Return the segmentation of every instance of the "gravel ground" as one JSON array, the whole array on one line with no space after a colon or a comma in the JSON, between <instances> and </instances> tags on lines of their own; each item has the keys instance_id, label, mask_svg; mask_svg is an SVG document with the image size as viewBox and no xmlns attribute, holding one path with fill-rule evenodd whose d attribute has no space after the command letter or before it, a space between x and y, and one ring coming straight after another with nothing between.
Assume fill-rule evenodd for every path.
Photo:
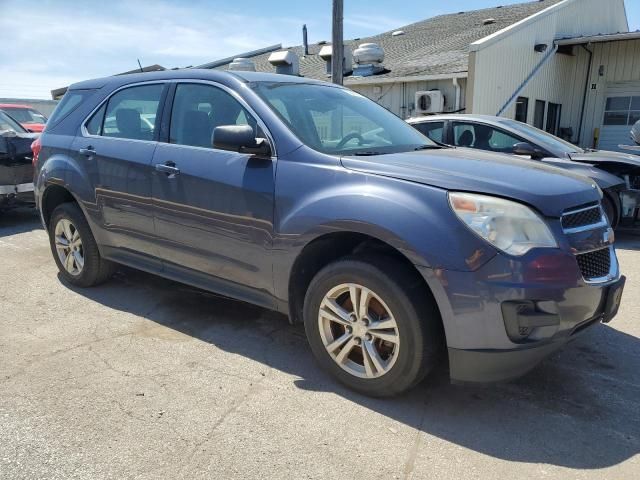
<instances>
[{"instance_id":1,"label":"gravel ground","mask_svg":"<svg viewBox=\"0 0 640 480\"><path fill-rule=\"evenodd\" d=\"M77 290L60 282L45 236L32 209L0 215L0 479L179 478L319 478L452 478L585 478L638 479L640 471L640 237L621 236L618 254L628 282L620 315L609 325L596 326L522 379L511 383L484 387L450 386L444 366L408 395L390 400L372 400L341 388L317 368L306 345L302 327L289 325L283 316L123 267L112 281L95 289Z\"/></svg>"}]
</instances>

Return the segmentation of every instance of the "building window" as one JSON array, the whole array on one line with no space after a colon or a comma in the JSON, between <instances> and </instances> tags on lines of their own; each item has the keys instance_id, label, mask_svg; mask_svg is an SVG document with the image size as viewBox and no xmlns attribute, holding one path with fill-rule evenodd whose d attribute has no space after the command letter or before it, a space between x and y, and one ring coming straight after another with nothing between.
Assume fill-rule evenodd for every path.
<instances>
[{"instance_id":1,"label":"building window","mask_svg":"<svg viewBox=\"0 0 640 480\"><path fill-rule=\"evenodd\" d=\"M546 127L546 131L554 135L558 135L560 122L561 112L562 106L559 104L551 103L551 101L548 105Z\"/></svg>"},{"instance_id":2,"label":"building window","mask_svg":"<svg viewBox=\"0 0 640 480\"><path fill-rule=\"evenodd\" d=\"M518 97L516 101L516 109L515 120L525 123L527 122L528 114L528 98L524 97Z\"/></svg>"},{"instance_id":3,"label":"building window","mask_svg":"<svg viewBox=\"0 0 640 480\"><path fill-rule=\"evenodd\" d=\"M534 126L539 129L544 129L544 123L546 106L546 102L542 100L536 100L535 106L534 119Z\"/></svg>"},{"instance_id":4,"label":"building window","mask_svg":"<svg viewBox=\"0 0 640 480\"><path fill-rule=\"evenodd\" d=\"M640 118L640 96L630 97L632 96L625 96L623 97L611 97L607 98L606 103L604 121L604 125L634 125Z\"/></svg>"}]
</instances>

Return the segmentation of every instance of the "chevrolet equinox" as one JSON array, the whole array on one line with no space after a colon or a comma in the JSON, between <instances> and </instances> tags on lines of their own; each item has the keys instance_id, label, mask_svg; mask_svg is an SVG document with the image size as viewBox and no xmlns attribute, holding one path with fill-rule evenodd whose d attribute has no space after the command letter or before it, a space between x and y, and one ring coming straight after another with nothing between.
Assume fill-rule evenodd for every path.
<instances>
[{"instance_id":1,"label":"chevrolet equinox","mask_svg":"<svg viewBox=\"0 0 640 480\"><path fill-rule=\"evenodd\" d=\"M106 281L119 263L288 314L292 322L303 322L311 349L320 365L349 387L372 396L394 395L418 384L447 351L451 380L458 382L490 382L519 377L591 324L612 319L618 309L624 284L613 245L613 234L601 207L602 192L590 179L550 167L493 153L439 146L379 105L344 87L287 75L188 69L88 80L71 86L34 147L36 201L62 279L82 288Z\"/></svg>"}]
</instances>

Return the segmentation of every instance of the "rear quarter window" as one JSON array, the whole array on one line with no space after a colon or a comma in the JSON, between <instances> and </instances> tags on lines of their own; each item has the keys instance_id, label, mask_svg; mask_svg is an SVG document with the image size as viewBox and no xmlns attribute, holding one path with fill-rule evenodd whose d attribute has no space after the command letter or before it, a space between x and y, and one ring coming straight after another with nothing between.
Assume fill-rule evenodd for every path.
<instances>
[{"instance_id":1,"label":"rear quarter window","mask_svg":"<svg viewBox=\"0 0 640 480\"><path fill-rule=\"evenodd\" d=\"M96 91L93 89L86 89L82 90L69 90L58 104L49 119L48 124L49 127L53 126L59 122L75 110L88 98Z\"/></svg>"}]
</instances>

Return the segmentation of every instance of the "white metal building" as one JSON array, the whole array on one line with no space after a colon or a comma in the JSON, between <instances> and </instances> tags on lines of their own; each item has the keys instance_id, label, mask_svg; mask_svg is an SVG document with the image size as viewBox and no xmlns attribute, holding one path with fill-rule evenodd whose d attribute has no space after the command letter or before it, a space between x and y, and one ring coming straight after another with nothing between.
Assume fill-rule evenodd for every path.
<instances>
[{"instance_id":1,"label":"white metal building","mask_svg":"<svg viewBox=\"0 0 640 480\"><path fill-rule=\"evenodd\" d=\"M403 118L421 114L460 111L478 114L501 115L525 121L587 147L617 149L619 144L628 143L630 126L640 118L640 32L630 32L623 0L539 0L532 2L438 16L371 37L345 42L345 85L371 98ZM290 64L289 73L327 80L332 46L321 43L284 49L296 58ZM259 71L283 71L282 53L278 53L278 62L273 61L278 46L243 55L246 59L230 68L254 68ZM206 68L229 69L232 58L200 66Z\"/></svg>"}]
</instances>

